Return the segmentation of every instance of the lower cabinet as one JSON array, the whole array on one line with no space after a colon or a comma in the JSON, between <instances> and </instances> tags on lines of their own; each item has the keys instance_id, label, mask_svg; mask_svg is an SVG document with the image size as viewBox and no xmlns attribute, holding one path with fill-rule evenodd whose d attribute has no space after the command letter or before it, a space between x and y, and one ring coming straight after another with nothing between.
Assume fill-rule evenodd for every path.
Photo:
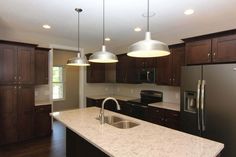
<instances>
[{"instance_id":1,"label":"lower cabinet","mask_svg":"<svg viewBox=\"0 0 236 157\"><path fill-rule=\"evenodd\" d=\"M33 137L34 111L33 113L34 101L34 86L28 85L2 85L4 86L0 86L0 140L0 145L4 145L18 142L30 139Z\"/></svg>"},{"instance_id":2,"label":"lower cabinet","mask_svg":"<svg viewBox=\"0 0 236 157\"><path fill-rule=\"evenodd\" d=\"M94 146L90 143L72 131L70 129L66 128L66 157L109 157L109 156L96 147Z\"/></svg>"},{"instance_id":3,"label":"lower cabinet","mask_svg":"<svg viewBox=\"0 0 236 157\"><path fill-rule=\"evenodd\" d=\"M35 106L35 120L34 133L35 137L42 137L50 135L52 131L52 120L50 115L48 114L50 114L52 110L51 109L51 105L44 105L42 106Z\"/></svg>"},{"instance_id":4,"label":"lower cabinet","mask_svg":"<svg viewBox=\"0 0 236 157\"><path fill-rule=\"evenodd\" d=\"M148 121L159 125L166 126L166 127L178 130L180 130L180 112L171 110L163 109L154 107L150 107L148 108L147 119Z\"/></svg>"}]
</instances>

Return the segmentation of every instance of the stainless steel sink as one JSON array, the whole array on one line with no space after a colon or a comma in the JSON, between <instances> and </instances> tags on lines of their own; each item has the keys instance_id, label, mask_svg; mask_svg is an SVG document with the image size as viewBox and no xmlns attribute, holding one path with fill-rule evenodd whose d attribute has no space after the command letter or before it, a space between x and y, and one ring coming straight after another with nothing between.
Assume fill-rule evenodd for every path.
<instances>
[{"instance_id":1,"label":"stainless steel sink","mask_svg":"<svg viewBox=\"0 0 236 157\"><path fill-rule=\"evenodd\" d=\"M104 118L104 122L117 128L124 129L132 128L139 125L138 123L132 122L122 118L115 116L105 116ZM99 120L99 118L95 118L98 120Z\"/></svg>"},{"instance_id":2,"label":"stainless steel sink","mask_svg":"<svg viewBox=\"0 0 236 157\"><path fill-rule=\"evenodd\" d=\"M122 121L112 124L112 126L122 129L125 129L132 128L139 125L140 124L136 123L130 121L124 120L126 121Z\"/></svg>"}]
</instances>

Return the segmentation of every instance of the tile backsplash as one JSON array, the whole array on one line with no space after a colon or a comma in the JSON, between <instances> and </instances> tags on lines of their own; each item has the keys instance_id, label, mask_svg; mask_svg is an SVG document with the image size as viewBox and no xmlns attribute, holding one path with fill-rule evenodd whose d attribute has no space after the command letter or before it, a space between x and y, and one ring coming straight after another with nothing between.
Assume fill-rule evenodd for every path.
<instances>
[{"instance_id":1,"label":"tile backsplash","mask_svg":"<svg viewBox=\"0 0 236 157\"><path fill-rule=\"evenodd\" d=\"M180 102L180 87L166 86L159 86L155 84L114 84L114 94L116 95L127 96L136 97L140 97L140 91L143 90L154 90L163 92L163 101L166 102L179 104Z\"/></svg>"},{"instance_id":2,"label":"tile backsplash","mask_svg":"<svg viewBox=\"0 0 236 157\"><path fill-rule=\"evenodd\" d=\"M36 105L37 103L46 102L50 102L50 89L49 85L37 85L39 86L35 86L35 101Z\"/></svg>"}]
</instances>

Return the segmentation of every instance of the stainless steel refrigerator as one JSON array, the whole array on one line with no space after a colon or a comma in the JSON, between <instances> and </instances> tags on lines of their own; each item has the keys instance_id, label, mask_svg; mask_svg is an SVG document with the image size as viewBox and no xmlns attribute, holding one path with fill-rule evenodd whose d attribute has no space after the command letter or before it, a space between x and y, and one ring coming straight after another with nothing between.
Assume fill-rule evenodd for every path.
<instances>
[{"instance_id":1,"label":"stainless steel refrigerator","mask_svg":"<svg viewBox=\"0 0 236 157\"><path fill-rule=\"evenodd\" d=\"M183 131L219 142L226 144L222 155L224 157L236 157L236 64L219 64L217 65L211 65L189 66L182 67L181 76L181 120Z\"/></svg>"}]
</instances>

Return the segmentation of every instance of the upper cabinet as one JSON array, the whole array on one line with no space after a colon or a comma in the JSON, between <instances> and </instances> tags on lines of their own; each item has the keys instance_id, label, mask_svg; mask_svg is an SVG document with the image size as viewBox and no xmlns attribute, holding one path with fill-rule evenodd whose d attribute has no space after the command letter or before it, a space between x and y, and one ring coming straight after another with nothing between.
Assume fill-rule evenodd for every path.
<instances>
[{"instance_id":1,"label":"upper cabinet","mask_svg":"<svg viewBox=\"0 0 236 157\"><path fill-rule=\"evenodd\" d=\"M211 63L211 40L209 39L205 40L201 40L199 41L187 42L186 45L186 63L189 64L200 64Z\"/></svg>"},{"instance_id":2,"label":"upper cabinet","mask_svg":"<svg viewBox=\"0 0 236 157\"><path fill-rule=\"evenodd\" d=\"M1 41L0 42L0 84L34 84L34 80L35 76L34 77L35 71L34 67L35 63L35 53L34 48L35 50L35 45L27 44L23 44Z\"/></svg>"},{"instance_id":3,"label":"upper cabinet","mask_svg":"<svg viewBox=\"0 0 236 157\"><path fill-rule=\"evenodd\" d=\"M180 85L181 67L182 66L185 64L184 53L185 55L185 49L184 44L180 44L171 46L170 47L171 54L167 56L157 58L156 73L156 83L159 85L167 85L178 86Z\"/></svg>"},{"instance_id":4,"label":"upper cabinet","mask_svg":"<svg viewBox=\"0 0 236 157\"><path fill-rule=\"evenodd\" d=\"M104 83L106 82L105 75L105 64L101 63L94 63L90 62L90 66L87 67L87 83ZM92 54L88 54L86 55L88 59L89 57Z\"/></svg>"},{"instance_id":5,"label":"upper cabinet","mask_svg":"<svg viewBox=\"0 0 236 157\"><path fill-rule=\"evenodd\" d=\"M193 38L183 40L186 42L186 64L190 65L199 64L220 63L235 62L236 60L236 35L234 31L233 35L231 31L226 31L228 32L223 32L216 34L209 35Z\"/></svg>"},{"instance_id":6,"label":"upper cabinet","mask_svg":"<svg viewBox=\"0 0 236 157\"><path fill-rule=\"evenodd\" d=\"M49 69L48 65L49 61L48 57L49 53L49 49L45 48L36 48L35 53L35 84L39 85L42 84L48 84L48 76L49 70L47 69Z\"/></svg>"},{"instance_id":7,"label":"upper cabinet","mask_svg":"<svg viewBox=\"0 0 236 157\"><path fill-rule=\"evenodd\" d=\"M156 62L156 58L137 58L136 61L136 66L138 69L142 69L155 68Z\"/></svg>"},{"instance_id":8,"label":"upper cabinet","mask_svg":"<svg viewBox=\"0 0 236 157\"><path fill-rule=\"evenodd\" d=\"M136 59L132 57L130 57L125 54L120 54L122 55L118 55L118 59L119 61L116 65L116 82L119 83L138 83L138 80L136 66Z\"/></svg>"},{"instance_id":9,"label":"upper cabinet","mask_svg":"<svg viewBox=\"0 0 236 157\"><path fill-rule=\"evenodd\" d=\"M212 51L213 55L212 57L212 61L216 63L219 62L235 62L236 60L236 34L232 35L231 35L215 38L212 41Z\"/></svg>"}]
</instances>

